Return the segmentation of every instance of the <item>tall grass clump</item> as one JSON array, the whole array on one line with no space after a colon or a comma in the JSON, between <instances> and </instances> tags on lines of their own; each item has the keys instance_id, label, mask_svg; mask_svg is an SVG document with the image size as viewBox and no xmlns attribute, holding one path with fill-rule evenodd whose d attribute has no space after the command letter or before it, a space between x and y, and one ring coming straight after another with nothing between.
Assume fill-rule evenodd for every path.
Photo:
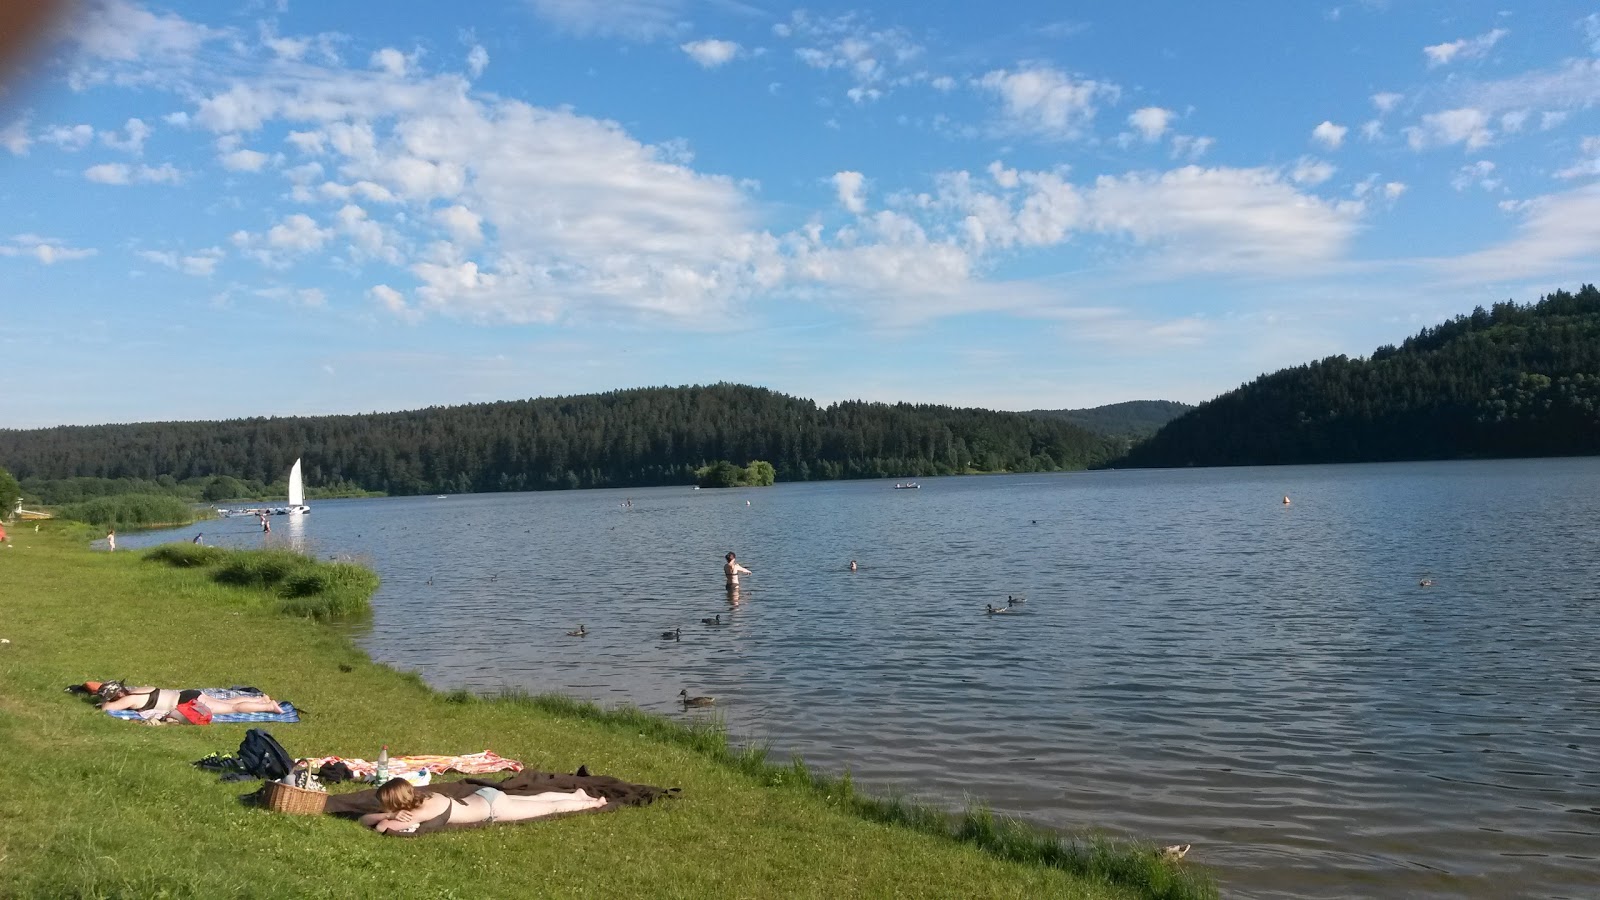
<instances>
[{"instance_id":1,"label":"tall grass clump","mask_svg":"<svg viewBox=\"0 0 1600 900\"><path fill-rule=\"evenodd\" d=\"M898 796L880 798L858 792L848 773L836 779L811 771L798 756L786 765L770 761L766 746L739 747L729 740L725 725L719 721L682 724L626 705L610 708L558 694L533 695L508 690L487 702L526 706L557 715L600 723L631 733L691 749L766 786L803 790L869 821L899 827L974 846L1000 859L1063 870L1095 882L1132 889L1147 900L1217 900L1219 890L1206 875L1164 858L1153 845L1115 841L1096 835L1068 837L1016 820L997 816L981 806L955 814L936 806L908 801ZM452 697L453 702L468 702L462 697Z\"/></svg>"},{"instance_id":2,"label":"tall grass clump","mask_svg":"<svg viewBox=\"0 0 1600 900\"><path fill-rule=\"evenodd\" d=\"M199 511L180 498L167 496L128 494L94 499L61 507L58 512L62 517L106 528L133 528L186 525L196 521Z\"/></svg>"},{"instance_id":3,"label":"tall grass clump","mask_svg":"<svg viewBox=\"0 0 1600 900\"><path fill-rule=\"evenodd\" d=\"M266 591L274 600L273 610L283 615L321 619L349 618L370 612L370 599L380 585L379 575L367 568L349 561L322 561L284 549L240 550L176 543L158 546L145 553L143 559L179 568L207 568L212 580L222 585Z\"/></svg>"}]
</instances>

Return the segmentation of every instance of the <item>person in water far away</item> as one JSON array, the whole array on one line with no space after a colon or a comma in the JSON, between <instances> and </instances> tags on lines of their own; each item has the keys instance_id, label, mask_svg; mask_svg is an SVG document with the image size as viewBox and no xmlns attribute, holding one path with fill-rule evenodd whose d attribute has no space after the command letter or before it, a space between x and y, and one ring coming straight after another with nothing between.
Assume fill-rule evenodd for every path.
<instances>
[{"instance_id":1,"label":"person in water far away","mask_svg":"<svg viewBox=\"0 0 1600 900\"><path fill-rule=\"evenodd\" d=\"M729 551L726 555L724 569L727 589L733 590L739 588L739 574L752 574L751 570L738 563L734 551Z\"/></svg>"},{"instance_id":2,"label":"person in water far away","mask_svg":"<svg viewBox=\"0 0 1600 900\"><path fill-rule=\"evenodd\" d=\"M393 778L377 789L377 797L385 812L365 815L360 820L362 824L386 834L415 832L420 825L438 820L438 825L513 822L559 813L591 809L606 805L604 798L591 796L581 789L570 792L548 792L530 795L508 794L494 787L483 787L459 801L445 795L415 788L402 778Z\"/></svg>"}]
</instances>

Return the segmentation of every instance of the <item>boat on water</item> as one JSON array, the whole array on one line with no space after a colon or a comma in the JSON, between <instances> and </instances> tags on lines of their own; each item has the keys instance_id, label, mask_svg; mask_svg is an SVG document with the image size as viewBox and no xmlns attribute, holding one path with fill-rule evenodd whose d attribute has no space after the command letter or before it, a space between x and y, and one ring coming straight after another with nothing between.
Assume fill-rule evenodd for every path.
<instances>
[{"instance_id":1,"label":"boat on water","mask_svg":"<svg viewBox=\"0 0 1600 900\"><path fill-rule=\"evenodd\" d=\"M894 485L894 489L899 490L916 489L920 489L920 484L913 482L907 482L905 483L897 483Z\"/></svg>"},{"instance_id":2,"label":"boat on water","mask_svg":"<svg viewBox=\"0 0 1600 900\"><path fill-rule=\"evenodd\" d=\"M221 517L283 515L302 515L310 513L310 508L305 502L301 460L297 458L290 470L288 477L288 496L286 505L277 507L255 507L243 509L217 508L217 512Z\"/></svg>"}]
</instances>

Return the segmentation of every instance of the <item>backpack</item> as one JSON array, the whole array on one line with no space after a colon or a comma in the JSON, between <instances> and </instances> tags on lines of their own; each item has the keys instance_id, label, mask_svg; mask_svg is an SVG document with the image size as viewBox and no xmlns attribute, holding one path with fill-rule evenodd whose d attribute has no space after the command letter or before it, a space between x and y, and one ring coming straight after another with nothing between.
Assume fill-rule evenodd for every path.
<instances>
[{"instance_id":1,"label":"backpack","mask_svg":"<svg viewBox=\"0 0 1600 900\"><path fill-rule=\"evenodd\" d=\"M294 760L280 744L264 729L250 728L238 750L237 757L242 770L250 776L270 781L281 779L293 769Z\"/></svg>"}]
</instances>

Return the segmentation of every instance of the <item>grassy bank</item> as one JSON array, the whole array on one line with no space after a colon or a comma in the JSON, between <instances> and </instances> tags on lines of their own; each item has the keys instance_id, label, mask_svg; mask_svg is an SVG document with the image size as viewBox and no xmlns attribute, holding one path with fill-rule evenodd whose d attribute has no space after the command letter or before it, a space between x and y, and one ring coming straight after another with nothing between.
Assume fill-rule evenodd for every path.
<instances>
[{"instance_id":1,"label":"grassy bank","mask_svg":"<svg viewBox=\"0 0 1600 900\"><path fill-rule=\"evenodd\" d=\"M797 897L885 896L1138 898L1215 896L1191 871L1155 861L1148 853L1061 844L979 814L954 821L918 807L860 797L849 786L735 747L714 727L687 727L632 711L603 711L567 700L513 696L489 699L430 691L417 677L373 664L337 631L282 605L284 578L219 578L231 553L184 566L131 553L90 553L67 531L13 532L14 546L0 553L0 654L0 746L7 747L7 790L0 822L0 896L57 897L489 897L522 896ZM294 755L373 756L385 742L396 753L472 752L488 748L539 769L570 771L579 766L645 783L684 788L684 798L614 813L407 840L383 839L346 821L279 816L239 804L251 785L224 784L187 764L213 751L234 751L247 726L147 728L105 717L60 689L69 682L108 676L170 686L251 683L309 711L302 724L268 726Z\"/></svg>"}]
</instances>

